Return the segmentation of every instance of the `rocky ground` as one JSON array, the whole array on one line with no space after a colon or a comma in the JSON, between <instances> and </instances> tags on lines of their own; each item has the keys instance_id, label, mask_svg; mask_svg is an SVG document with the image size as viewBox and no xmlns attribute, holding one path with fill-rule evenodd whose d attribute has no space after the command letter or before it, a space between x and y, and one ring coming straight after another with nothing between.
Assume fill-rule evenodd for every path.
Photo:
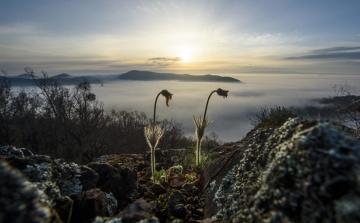
<instances>
[{"instance_id":1,"label":"rocky ground","mask_svg":"<svg viewBox=\"0 0 360 223\"><path fill-rule=\"evenodd\" d=\"M290 120L278 129L254 129L241 141L227 144L216 149L217 157L202 170L194 168L187 169L186 158L190 151L186 149L172 150L156 150L156 170L166 170L158 179L157 183L151 183L149 166L150 154L123 154L103 156L83 166L42 155L34 155L28 150L6 146L0 147L0 222L94 222L98 223L133 222L360 222L360 143L355 139L347 136L333 129L329 124L295 118Z\"/></svg>"}]
</instances>

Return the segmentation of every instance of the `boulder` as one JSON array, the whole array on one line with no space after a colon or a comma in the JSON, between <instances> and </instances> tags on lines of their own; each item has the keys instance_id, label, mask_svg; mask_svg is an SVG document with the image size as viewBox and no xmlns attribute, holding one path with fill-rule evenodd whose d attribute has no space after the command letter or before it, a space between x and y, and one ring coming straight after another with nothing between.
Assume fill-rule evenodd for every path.
<instances>
[{"instance_id":1,"label":"boulder","mask_svg":"<svg viewBox=\"0 0 360 223\"><path fill-rule=\"evenodd\" d=\"M220 171L204 176L203 183L203 196L205 196L205 218L215 218L220 222L356 222L360 221L360 145L359 141L332 128L330 124L314 121L306 121L299 118L288 120L282 127L275 129L255 130L239 143L239 149L208 166L204 171L209 173L215 165Z\"/></svg>"}]
</instances>

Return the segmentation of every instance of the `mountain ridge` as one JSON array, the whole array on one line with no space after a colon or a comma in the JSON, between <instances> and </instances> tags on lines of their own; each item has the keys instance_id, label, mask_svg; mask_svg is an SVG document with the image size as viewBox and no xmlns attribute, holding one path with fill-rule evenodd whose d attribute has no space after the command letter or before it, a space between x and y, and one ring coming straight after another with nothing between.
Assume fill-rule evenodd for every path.
<instances>
[{"instance_id":1,"label":"mountain ridge","mask_svg":"<svg viewBox=\"0 0 360 223\"><path fill-rule=\"evenodd\" d=\"M149 71L132 70L122 74L103 75L99 74L95 75L91 75L73 76L67 73L62 73L55 75L48 76L51 78L53 78L63 85L73 85L82 82L86 80L91 84L102 84L108 82L112 82L125 80L134 81L172 81L195 82L218 82L237 83L241 83L241 81L237 79L230 77L226 77L215 75L210 74L202 75L178 74L172 73L160 73ZM12 86L35 86L29 74L23 73L25 74L21 74L13 76L7 76L11 81ZM6 78L0 75L0 79ZM38 76L39 79L42 79L42 76Z\"/></svg>"},{"instance_id":2,"label":"mountain ridge","mask_svg":"<svg viewBox=\"0 0 360 223\"><path fill-rule=\"evenodd\" d=\"M131 71L121 74L118 79L123 80L137 80L146 81L167 80L187 81L196 82L241 82L240 80L230 77L226 77L215 75L208 74L204 75L196 75L184 74L164 73L160 73L149 71L148 71L131 70Z\"/></svg>"}]
</instances>

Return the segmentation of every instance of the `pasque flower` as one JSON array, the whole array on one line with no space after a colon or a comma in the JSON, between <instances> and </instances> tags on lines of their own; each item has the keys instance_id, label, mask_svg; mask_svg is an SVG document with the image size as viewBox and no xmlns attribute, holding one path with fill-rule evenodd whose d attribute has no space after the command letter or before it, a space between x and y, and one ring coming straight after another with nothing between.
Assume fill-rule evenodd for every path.
<instances>
[{"instance_id":1,"label":"pasque flower","mask_svg":"<svg viewBox=\"0 0 360 223\"><path fill-rule=\"evenodd\" d=\"M216 91L219 96L223 96L223 98L226 98L228 95L229 90L228 92L228 90L224 90L220 88L219 87Z\"/></svg>"},{"instance_id":2,"label":"pasque flower","mask_svg":"<svg viewBox=\"0 0 360 223\"><path fill-rule=\"evenodd\" d=\"M224 90L220 88L218 88L218 89L211 92L207 100L207 101L203 118L200 115L200 118L193 117L194 122L196 127L195 134L197 139L196 154L196 166L199 167L200 167L201 155L201 144L202 138L204 135L206 127L207 127L211 124L211 120L208 116L207 118L206 116L209 100L213 93L218 92L216 93L220 96L224 96L222 97L225 98L228 96L228 90Z\"/></svg>"},{"instance_id":3,"label":"pasque flower","mask_svg":"<svg viewBox=\"0 0 360 223\"><path fill-rule=\"evenodd\" d=\"M166 105L169 106L168 103L172 98L173 93L172 95L169 91L165 90L161 90L156 97L154 107L154 114L153 118L152 123L144 128L145 136L146 139L149 146L151 150L151 166L152 174L154 177L155 169L155 149L164 133L164 132L160 126L156 124L156 109L157 101L159 96L162 95L166 98ZM154 178L153 176L153 180L154 182Z\"/></svg>"},{"instance_id":4,"label":"pasque flower","mask_svg":"<svg viewBox=\"0 0 360 223\"><path fill-rule=\"evenodd\" d=\"M166 98L166 105L169 107L168 103L170 102L168 101L172 99L172 95L174 94L172 94L166 90L162 90L160 93Z\"/></svg>"}]
</instances>

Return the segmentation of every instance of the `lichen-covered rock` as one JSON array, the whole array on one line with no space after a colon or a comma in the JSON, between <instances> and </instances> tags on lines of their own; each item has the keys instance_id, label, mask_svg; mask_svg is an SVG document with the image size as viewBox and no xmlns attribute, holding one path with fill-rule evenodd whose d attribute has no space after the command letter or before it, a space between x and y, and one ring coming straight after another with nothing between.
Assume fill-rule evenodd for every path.
<instances>
[{"instance_id":1,"label":"lichen-covered rock","mask_svg":"<svg viewBox=\"0 0 360 223\"><path fill-rule=\"evenodd\" d=\"M80 169L77 164L71 163L64 163L58 164L54 163L43 162L39 163L36 163L32 165L29 165L21 171L28 177L30 185L31 184L39 190L40 197L44 202L48 202L54 206L55 205L54 201L58 199L78 193L82 191L82 187L81 183L79 179L80 173Z\"/></svg>"},{"instance_id":2,"label":"lichen-covered rock","mask_svg":"<svg viewBox=\"0 0 360 223\"><path fill-rule=\"evenodd\" d=\"M37 193L37 189L33 186L29 185L26 179L18 170L14 169L5 162L1 160L0 161L0 222L10 222L33 223L39 223L37 222L46 223L60 223L61 221L54 210L49 206L45 203L40 200Z\"/></svg>"},{"instance_id":3,"label":"lichen-covered rock","mask_svg":"<svg viewBox=\"0 0 360 223\"><path fill-rule=\"evenodd\" d=\"M29 150L25 148L17 148L13 146L1 146L0 149L0 155L7 156L12 156L27 157L33 155L33 153Z\"/></svg>"},{"instance_id":4,"label":"lichen-covered rock","mask_svg":"<svg viewBox=\"0 0 360 223\"><path fill-rule=\"evenodd\" d=\"M214 197L210 198L220 208L215 217L222 222L360 222L360 142L335 130L328 123L310 122L296 118L288 121L281 127L277 129L258 130L251 135L247 137L239 163L232 168L220 182L214 182L218 187Z\"/></svg>"},{"instance_id":5,"label":"lichen-covered rock","mask_svg":"<svg viewBox=\"0 0 360 223\"><path fill-rule=\"evenodd\" d=\"M13 167L21 171L30 181L27 183L38 189L39 197L43 202L47 202L53 206L55 206L55 200L63 198L78 193L82 190L82 185L80 179L79 181L81 171L79 166L74 163L66 163L59 159L53 159L49 156L43 155L34 155L25 148L17 149L11 146L0 147L1 158L9 163Z\"/></svg>"}]
</instances>

